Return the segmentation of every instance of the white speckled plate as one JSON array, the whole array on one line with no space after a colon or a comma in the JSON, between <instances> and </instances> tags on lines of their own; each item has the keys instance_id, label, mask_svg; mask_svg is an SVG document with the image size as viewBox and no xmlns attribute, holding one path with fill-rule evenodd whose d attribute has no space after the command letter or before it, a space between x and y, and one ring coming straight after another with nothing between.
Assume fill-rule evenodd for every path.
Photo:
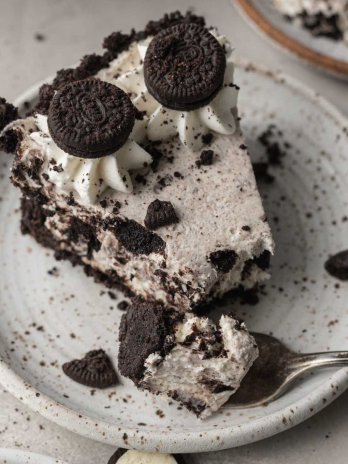
<instances>
[{"instance_id":1,"label":"white speckled plate","mask_svg":"<svg viewBox=\"0 0 348 464\"><path fill-rule=\"evenodd\" d=\"M253 25L268 36L278 45L293 53L298 57L326 72L341 78L348 79L348 45L341 41L337 41L322 37L314 37L309 31L294 23L286 20L282 14L274 7L272 0L232 0L246 19Z\"/></svg>"},{"instance_id":2,"label":"white speckled plate","mask_svg":"<svg viewBox=\"0 0 348 464\"><path fill-rule=\"evenodd\" d=\"M50 252L37 245L31 237L21 235L19 228L18 193L7 180L11 157L2 156L0 192L0 380L15 396L41 414L74 432L115 445L167 452L195 452L221 449L249 443L282 431L306 419L328 404L348 387L348 370L326 370L309 378L282 398L266 407L251 409L232 409L228 404L217 414L203 422L165 399L137 391L131 383L123 379L121 386L103 391L94 391L73 382L62 373L61 364L82 355L89 350L102 347L108 352L116 365L118 326L122 312L117 309L117 302L124 297L118 294L112 300L104 288L85 276L81 268L74 268L67 262L55 262ZM263 149L257 138L272 122L281 131L280 144L290 144L280 167L273 169L274 183L262 187L266 210L273 228L277 249L272 268L273 278L266 286L257 307L235 305L234 311L246 320L252 330L274 333L294 350L309 351L348 349L347 312L348 284L338 283L325 272L323 265L328 254L347 248L348 224L347 182L348 176L348 122L331 105L293 79L249 66L239 66L236 73L236 80L241 87L240 103L243 125L249 148L256 157L262 154ZM37 86L18 101L30 100L36 95ZM46 272L55 266L58 270L51 275Z\"/></svg>"},{"instance_id":3,"label":"white speckled plate","mask_svg":"<svg viewBox=\"0 0 348 464\"><path fill-rule=\"evenodd\" d=\"M25 451L18 450L5 448L0 448L0 464L64 464L63 461L57 460L53 458Z\"/></svg>"}]
</instances>

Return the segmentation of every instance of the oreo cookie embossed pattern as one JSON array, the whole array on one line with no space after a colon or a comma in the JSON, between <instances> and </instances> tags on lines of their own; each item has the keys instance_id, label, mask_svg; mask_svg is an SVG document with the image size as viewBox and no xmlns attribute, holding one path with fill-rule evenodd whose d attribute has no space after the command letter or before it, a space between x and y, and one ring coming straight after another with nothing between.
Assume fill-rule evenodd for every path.
<instances>
[{"instance_id":1,"label":"oreo cookie embossed pattern","mask_svg":"<svg viewBox=\"0 0 348 464\"><path fill-rule=\"evenodd\" d=\"M89 79L69 84L56 93L50 105L48 116L48 124L51 136L55 142L61 149L70 154L82 158L99 158L114 153L125 143L133 127L135 118L134 108L127 94L114 85L93 79Z\"/></svg>"},{"instance_id":2,"label":"oreo cookie embossed pattern","mask_svg":"<svg viewBox=\"0 0 348 464\"><path fill-rule=\"evenodd\" d=\"M195 24L179 24L165 30L158 34L152 41L147 50L144 63L144 75L147 88L154 98L166 107L177 110L187 111L199 108L210 102L222 86L226 64L226 59L224 51L220 44L208 30Z\"/></svg>"},{"instance_id":3,"label":"oreo cookie embossed pattern","mask_svg":"<svg viewBox=\"0 0 348 464\"><path fill-rule=\"evenodd\" d=\"M63 370L66 375L78 383L94 388L107 388L116 385L118 382L118 378L109 358L105 352L101 349L99 350L94 350L87 353L83 359L78 359L68 362L63 365Z\"/></svg>"}]
</instances>

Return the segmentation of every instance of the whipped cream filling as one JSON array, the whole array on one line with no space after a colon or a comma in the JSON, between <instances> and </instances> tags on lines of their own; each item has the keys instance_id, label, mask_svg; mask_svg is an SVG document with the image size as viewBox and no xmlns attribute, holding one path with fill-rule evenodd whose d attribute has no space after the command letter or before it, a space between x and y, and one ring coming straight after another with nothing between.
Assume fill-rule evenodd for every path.
<instances>
[{"instance_id":1,"label":"whipped cream filling","mask_svg":"<svg viewBox=\"0 0 348 464\"><path fill-rule=\"evenodd\" d=\"M174 331L176 344L166 356L162 357L158 352L150 354L145 362L144 384L159 393L166 393L176 390L178 401L195 406L200 409L204 406L200 414L200 418L205 418L220 408L239 387L242 380L258 356L258 350L255 340L246 329L245 324L239 322L230 316L221 316L219 323L219 330L221 334L221 340L215 337L217 326L207 318L200 318L187 312L183 321L175 324ZM195 336L194 341L190 344L185 343L185 338ZM215 383L217 388L212 388Z\"/></svg>"},{"instance_id":2,"label":"whipped cream filling","mask_svg":"<svg viewBox=\"0 0 348 464\"><path fill-rule=\"evenodd\" d=\"M39 130L31 133L30 138L43 152L48 162L46 173L50 181L56 185L58 189L68 194L71 192L77 193L83 203L94 204L107 189L127 193L131 193L133 189L132 181L128 171L140 169L152 163L152 157L134 141L130 139L118 150L114 154L95 159L89 159L79 158L68 154L58 147L51 137L49 131L47 123L47 117L39 114L35 118L37 126ZM135 134L141 133L141 126L137 125L135 129Z\"/></svg>"},{"instance_id":3,"label":"whipped cream filling","mask_svg":"<svg viewBox=\"0 0 348 464\"><path fill-rule=\"evenodd\" d=\"M183 343L187 337L188 337L192 334L193 326L195 326L196 330L203 333L213 332L216 328L212 321L205 317L200 317L192 315L188 315L184 320L184 321L176 325L175 330L175 340L179 343Z\"/></svg>"},{"instance_id":4,"label":"whipped cream filling","mask_svg":"<svg viewBox=\"0 0 348 464\"><path fill-rule=\"evenodd\" d=\"M116 85L129 94L132 101L139 111L145 112L147 116L146 133L149 140L156 141L164 141L178 135L182 144L195 151L201 149L203 145L202 136L210 132L214 132L224 135L232 135L236 130L238 124L237 119L237 110L238 88L233 84L234 70L234 65L230 58L231 49L226 37L218 35L215 30L210 30L212 34L226 50L227 58L227 64L222 88L211 102L201 108L189 112L178 111L164 107L147 90L144 79L143 62L151 37L132 46L128 53L128 58L131 62L131 68L119 75L113 73L112 69L121 63L118 59L111 63L109 69L100 71L98 77ZM127 56L122 58L127 61Z\"/></svg>"},{"instance_id":5,"label":"whipped cream filling","mask_svg":"<svg viewBox=\"0 0 348 464\"><path fill-rule=\"evenodd\" d=\"M150 297L183 311L207 298L218 297L228 291L241 285L245 288L250 288L270 275L253 264L246 276L243 272L246 261L260 254L266 249L272 252L274 247L268 224L264 220L264 214L248 157L239 147L244 141L239 132L232 137L215 137L211 147L221 157L202 175L200 184L177 181L166 187L160 195L163 200L172 201L180 215L180 222L163 230L163 238L166 242L166 272L169 279L164 284L161 276L154 274L155 270L161 268L163 256L152 254L151 258L133 255L126 263L114 259L123 251L113 234L100 230L97 238L103 245L88 262L83 242L75 252L82 254L86 263L102 272L115 271L134 292L146 298ZM52 202L67 210L66 215L56 215L46 220L45 226L56 236L57 240L67 242L66 230L71 214L84 218L88 210L93 214L94 208L77 205L66 205L66 194L46 180L49 158L29 136L38 130L34 117L9 124L8 128L20 130L21 142L15 161L15 172L28 173L37 159L41 167L38 174L42 179L41 183L26 174L25 179L15 176L16 184L22 187L41 188L43 192ZM144 220L144 209L152 200L158 176L150 174L146 186L135 185L135 192L141 191L141 195L116 194L122 204L122 214L140 223ZM179 170L185 178L192 175L192 167L198 155L177 143L173 146L174 163L161 163L158 173L163 177ZM229 273L220 274L205 258L216 246L235 250L238 255L237 263ZM203 192L201 208L197 209L195 201L199 192ZM205 224L204 232L197 241L201 223ZM252 228L249 232L241 229L246 223ZM108 209L99 208L100 214L108 214ZM217 217L216 221L211 221L211 217Z\"/></svg>"}]
</instances>

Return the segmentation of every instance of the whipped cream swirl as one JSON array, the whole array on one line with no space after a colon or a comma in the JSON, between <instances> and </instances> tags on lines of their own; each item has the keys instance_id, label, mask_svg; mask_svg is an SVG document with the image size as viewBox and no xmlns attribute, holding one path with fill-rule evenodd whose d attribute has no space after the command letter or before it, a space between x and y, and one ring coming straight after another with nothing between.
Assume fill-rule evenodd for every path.
<instances>
[{"instance_id":1,"label":"whipped cream swirl","mask_svg":"<svg viewBox=\"0 0 348 464\"><path fill-rule=\"evenodd\" d=\"M146 134L149 140L156 141L164 141L178 135L182 144L195 151L203 147L202 136L210 132L226 135L230 135L235 132L237 125L237 108L238 88L233 84L234 65L230 58L231 50L226 37L217 35L216 30L209 30L226 50L227 56L227 64L225 72L223 86L214 99L208 104L198 109L186 112L169 109L160 104L148 91L145 84L143 70L143 62L151 37L137 44L137 57L132 57L133 68L116 77L108 70L102 72L97 76L102 79L113 83L129 94L132 101L139 111L145 112L147 116Z\"/></svg>"},{"instance_id":2,"label":"whipped cream swirl","mask_svg":"<svg viewBox=\"0 0 348 464\"><path fill-rule=\"evenodd\" d=\"M39 114L35 118L39 131L35 131L30 134L30 138L42 149L48 161L47 172L50 181L63 191L68 193L72 192L76 192L83 203L94 204L108 188L117 191L125 193L131 193L133 189L132 181L128 171L142 168L152 163L152 157L134 141L129 139L121 148L111 155L95 159L89 159L79 158L68 154L58 147L53 140L50 135L47 123L47 117Z\"/></svg>"}]
</instances>

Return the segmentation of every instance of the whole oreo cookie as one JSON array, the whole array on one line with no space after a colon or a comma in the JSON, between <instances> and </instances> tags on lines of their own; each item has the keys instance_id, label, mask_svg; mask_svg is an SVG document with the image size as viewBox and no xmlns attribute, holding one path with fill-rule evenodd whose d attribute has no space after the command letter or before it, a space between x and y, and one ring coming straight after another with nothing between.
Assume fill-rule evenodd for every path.
<instances>
[{"instance_id":1,"label":"whole oreo cookie","mask_svg":"<svg viewBox=\"0 0 348 464\"><path fill-rule=\"evenodd\" d=\"M134 108L127 94L114 85L94 79L88 79L68 84L56 93L51 102L48 114L48 125L50 133L54 141L61 149L70 154L82 158L99 158L111 154L120 148L126 141L133 127L135 118Z\"/></svg>"},{"instance_id":2,"label":"whole oreo cookie","mask_svg":"<svg viewBox=\"0 0 348 464\"><path fill-rule=\"evenodd\" d=\"M205 28L193 23L181 23L164 30L154 37L147 50L144 63L144 75L147 88L155 99L168 108L184 111L194 110L207 104L212 100L222 86L226 65L226 59L224 50L212 34Z\"/></svg>"}]
</instances>

